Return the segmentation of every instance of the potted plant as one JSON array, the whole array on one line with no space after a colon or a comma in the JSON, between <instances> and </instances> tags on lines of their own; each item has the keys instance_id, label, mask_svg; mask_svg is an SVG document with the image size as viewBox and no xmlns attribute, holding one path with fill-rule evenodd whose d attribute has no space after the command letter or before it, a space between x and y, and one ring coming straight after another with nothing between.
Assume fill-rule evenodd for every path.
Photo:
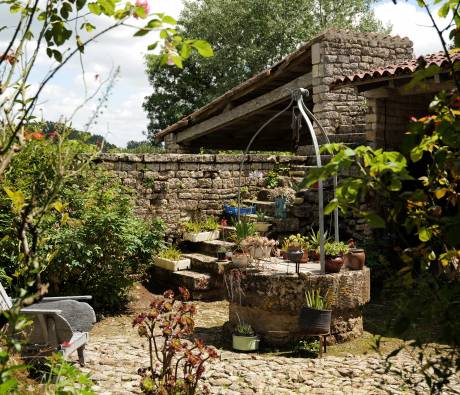
<instances>
[{"instance_id":1,"label":"potted plant","mask_svg":"<svg viewBox=\"0 0 460 395\"><path fill-rule=\"evenodd\" d=\"M255 333L251 325L245 323L241 321L236 327L232 337L232 345L234 350L243 351L256 351L259 347L260 339Z\"/></svg>"},{"instance_id":2,"label":"potted plant","mask_svg":"<svg viewBox=\"0 0 460 395\"><path fill-rule=\"evenodd\" d=\"M173 271L185 270L190 269L191 260L187 258L183 258L181 251L174 246L170 246L160 251L158 255L153 258L155 266L162 268L166 270Z\"/></svg>"},{"instance_id":3,"label":"potted plant","mask_svg":"<svg viewBox=\"0 0 460 395\"><path fill-rule=\"evenodd\" d=\"M242 240L241 245L244 250L249 252L251 258L256 259L269 259L272 250L276 243L275 240L272 240L265 237L259 236L250 236Z\"/></svg>"},{"instance_id":4,"label":"potted plant","mask_svg":"<svg viewBox=\"0 0 460 395\"><path fill-rule=\"evenodd\" d=\"M346 244L342 242L338 242L334 241L335 242L327 242L324 244L325 258L325 269L326 273L338 273L343 265L344 260L343 258L344 254L348 253L349 248ZM317 251L319 254L319 246Z\"/></svg>"},{"instance_id":5,"label":"potted plant","mask_svg":"<svg viewBox=\"0 0 460 395\"><path fill-rule=\"evenodd\" d=\"M227 251L225 247L224 246L220 246L218 249L217 253L217 257L219 261L226 261L227 259Z\"/></svg>"},{"instance_id":6,"label":"potted plant","mask_svg":"<svg viewBox=\"0 0 460 395\"><path fill-rule=\"evenodd\" d=\"M318 231L317 230L316 234L312 228L310 232L306 237L306 241L308 242L310 249L310 258L313 260L318 261L320 258L319 254L320 238L320 232ZM333 241L328 235L327 231L324 232L324 237L325 243Z\"/></svg>"},{"instance_id":7,"label":"potted plant","mask_svg":"<svg viewBox=\"0 0 460 395\"><path fill-rule=\"evenodd\" d=\"M251 262L251 258L249 253L243 246L242 241L248 237L255 235L254 224L247 221L239 220L235 225L235 229L236 231L235 236L236 248L232 254L232 263L238 266L247 266Z\"/></svg>"},{"instance_id":8,"label":"potted plant","mask_svg":"<svg viewBox=\"0 0 460 395\"><path fill-rule=\"evenodd\" d=\"M284 260L288 259L287 253L288 253L289 246L289 242L288 239L284 239L280 253L280 254Z\"/></svg>"},{"instance_id":9,"label":"potted plant","mask_svg":"<svg viewBox=\"0 0 460 395\"><path fill-rule=\"evenodd\" d=\"M224 205L224 213L229 215L238 216L238 204L235 200L231 200L229 203ZM241 204L240 205L240 215L246 215L255 214L256 212L256 207L254 206L248 206Z\"/></svg>"},{"instance_id":10,"label":"potted plant","mask_svg":"<svg viewBox=\"0 0 460 395\"><path fill-rule=\"evenodd\" d=\"M262 212L258 212L256 213L257 219L255 223L254 224L256 233L257 232L264 233L268 231L272 225L268 222L266 221L266 217L264 213Z\"/></svg>"},{"instance_id":11,"label":"potted plant","mask_svg":"<svg viewBox=\"0 0 460 395\"><path fill-rule=\"evenodd\" d=\"M188 221L182 224L183 230L184 228L183 239L192 242L201 242L206 241L215 240L219 239L219 225L217 221L212 217L208 217L204 220L200 221Z\"/></svg>"},{"instance_id":12,"label":"potted plant","mask_svg":"<svg viewBox=\"0 0 460 395\"><path fill-rule=\"evenodd\" d=\"M329 296L329 292L323 297L319 288L315 290L310 290L305 292L305 305L301 308L299 318L299 326L309 334L313 335L326 334L330 333L331 317L330 303Z\"/></svg>"},{"instance_id":13,"label":"potted plant","mask_svg":"<svg viewBox=\"0 0 460 395\"><path fill-rule=\"evenodd\" d=\"M365 253L364 249L356 248L356 243L352 238L348 242L349 249L348 253L344 254L344 264L348 269L353 270L362 270L364 266L365 262Z\"/></svg>"},{"instance_id":14,"label":"potted plant","mask_svg":"<svg viewBox=\"0 0 460 395\"><path fill-rule=\"evenodd\" d=\"M300 263L308 263L308 258L309 244L306 237L299 234L295 235L291 235L286 239L287 243L286 248L287 246L287 252L289 260L296 261L292 259L295 255L301 255L298 261ZM289 254L291 254L291 258L289 258ZM301 250L302 254L299 253ZM293 251L295 254L293 255Z\"/></svg>"}]
</instances>

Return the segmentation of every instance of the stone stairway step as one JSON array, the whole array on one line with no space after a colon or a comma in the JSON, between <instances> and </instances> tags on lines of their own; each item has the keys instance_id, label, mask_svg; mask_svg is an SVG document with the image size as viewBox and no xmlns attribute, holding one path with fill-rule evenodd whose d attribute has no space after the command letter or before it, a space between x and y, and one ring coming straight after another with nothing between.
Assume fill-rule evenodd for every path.
<instances>
[{"instance_id":1,"label":"stone stairway step","mask_svg":"<svg viewBox=\"0 0 460 395\"><path fill-rule=\"evenodd\" d=\"M229 264L229 261L220 261L214 256L207 255L200 253L188 253L183 255L191 260L191 266L192 270L202 273L208 273L212 275L222 275L224 272L225 266Z\"/></svg>"},{"instance_id":2,"label":"stone stairway step","mask_svg":"<svg viewBox=\"0 0 460 395\"><path fill-rule=\"evenodd\" d=\"M211 241L207 241L199 243L198 247L199 251L200 251L206 254L212 255L213 257L217 257L217 253L222 246L226 251L230 251L236 246L235 243L229 241L217 240L213 240Z\"/></svg>"},{"instance_id":3,"label":"stone stairway step","mask_svg":"<svg viewBox=\"0 0 460 395\"><path fill-rule=\"evenodd\" d=\"M184 270L182 271L173 272L172 274L174 282L177 286L181 286L187 288L190 292L197 291L207 291L212 289L212 277L210 274L198 272L191 270Z\"/></svg>"}]
</instances>

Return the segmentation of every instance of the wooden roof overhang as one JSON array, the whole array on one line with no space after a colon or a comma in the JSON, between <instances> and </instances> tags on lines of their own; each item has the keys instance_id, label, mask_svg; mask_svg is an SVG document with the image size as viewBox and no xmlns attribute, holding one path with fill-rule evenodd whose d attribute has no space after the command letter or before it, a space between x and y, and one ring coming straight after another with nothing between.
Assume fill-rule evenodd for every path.
<instances>
[{"instance_id":1,"label":"wooden roof overhang","mask_svg":"<svg viewBox=\"0 0 460 395\"><path fill-rule=\"evenodd\" d=\"M161 141L169 134L174 134L176 142L192 149L206 148L215 149L238 150L244 149L254 133L264 123L289 103L292 91L299 88L312 89L312 75L311 46L323 36L318 36L313 40L305 44L272 67L258 74L234 88L205 106L158 133L155 137L157 141ZM252 150L294 150L291 128L292 122L292 111L287 111L272 122L254 142Z\"/></svg>"}]
</instances>

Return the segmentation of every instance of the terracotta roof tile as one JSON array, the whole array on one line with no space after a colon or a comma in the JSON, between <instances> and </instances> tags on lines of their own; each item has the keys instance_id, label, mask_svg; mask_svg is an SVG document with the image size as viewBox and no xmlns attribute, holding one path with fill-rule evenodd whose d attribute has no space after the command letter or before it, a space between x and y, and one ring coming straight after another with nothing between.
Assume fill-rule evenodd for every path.
<instances>
[{"instance_id":1,"label":"terracotta roof tile","mask_svg":"<svg viewBox=\"0 0 460 395\"><path fill-rule=\"evenodd\" d=\"M448 60L444 52L438 52L438 53L426 55L396 64L372 69L366 72L357 73L353 75L340 77L335 80L332 86L336 87L352 84L356 82L362 82L366 80L378 79L379 78L410 74L416 71L417 69L427 67L434 65L441 67L446 67L448 64ZM451 58L454 63L460 61L460 53L451 54Z\"/></svg>"}]
</instances>

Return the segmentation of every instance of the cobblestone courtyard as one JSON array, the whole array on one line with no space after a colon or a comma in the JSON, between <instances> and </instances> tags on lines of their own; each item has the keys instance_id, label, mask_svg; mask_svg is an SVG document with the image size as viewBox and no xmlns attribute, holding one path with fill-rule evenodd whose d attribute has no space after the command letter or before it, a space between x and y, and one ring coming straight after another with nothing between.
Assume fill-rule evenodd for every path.
<instances>
[{"instance_id":1,"label":"cobblestone courtyard","mask_svg":"<svg viewBox=\"0 0 460 395\"><path fill-rule=\"evenodd\" d=\"M206 366L205 380L213 394L383 394L424 394L428 392L422 376L413 373L414 363L409 353L404 353L393 359L393 365L389 371L385 370L384 362L376 353L361 354L357 344L340 345L328 348L328 353L321 359L296 358L275 353L247 354L232 352L227 344L222 345L222 326L228 319L228 306L226 302L196 302L198 306L197 325L197 335L205 339L208 344L214 345L220 349L221 359ZM146 345L131 327L132 316L149 304L149 292L139 286L135 289L136 301L130 305L130 311L123 315L101 319L93 330L91 340L87 349L87 364L84 370L90 373L96 384L95 391L101 394L121 394L140 393L138 368L148 364ZM457 376L443 393L449 394L460 394L460 377Z\"/></svg>"}]
</instances>

